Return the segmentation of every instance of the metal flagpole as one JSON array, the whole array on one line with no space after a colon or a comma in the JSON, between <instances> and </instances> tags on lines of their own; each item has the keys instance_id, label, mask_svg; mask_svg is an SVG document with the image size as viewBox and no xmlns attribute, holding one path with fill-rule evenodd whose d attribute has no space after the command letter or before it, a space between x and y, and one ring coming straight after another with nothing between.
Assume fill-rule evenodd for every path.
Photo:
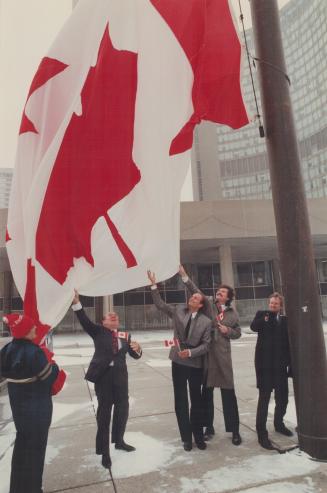
<instances>
[{"instance_id":1,"label":"metal flagpole","mask_svg":"<svg viewBox=\"0 0 327 493\"><path fill-rule=\"evenodd\" d=\"M250 0L265 131L275 215L281 272L288 320L294 379L294 387L298 421L299 447L315 459L327 460L327 371L326 352L322 326L322 316L307 207L300 163L300 159L289 88L289 84L284 57L277 0Z\"/></svg>"}]
</instances>

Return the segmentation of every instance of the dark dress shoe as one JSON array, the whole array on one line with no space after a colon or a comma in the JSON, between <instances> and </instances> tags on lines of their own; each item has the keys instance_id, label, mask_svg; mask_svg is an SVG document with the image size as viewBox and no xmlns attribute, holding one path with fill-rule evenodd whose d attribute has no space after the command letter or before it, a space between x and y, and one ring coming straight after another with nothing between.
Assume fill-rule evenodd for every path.
<instances>
[{"instance_id":1,"label":"dark dress shoe","mask_svg":"<svg viewBox=\"0 0 327 493\"><path fill-rule=\"evenodd\" d=\"M242 443L242 439L239 433L240 432L233 432L232 437L232 441L233 445L236 445L237 446L241 444Z\"/></svg>"},{"instance_id":2,"label":"dark dress shoe","mask_svg":"<svg viewBox=\"0 0 327 493\"><path fill-rule=\"evenodd\" d=\"M215 430L213 426L211 427L206 427L204 434L204 440L207 441L211 440L215 434Z\"/></svg>"},{"instance_id":3,"label":"dark dress shoe","mask_svg":"<svg viewBox=\"0 0 327 493\"><path fill-rule=\"evenodd\" d=\"M281 426L275 427L275 431L289 437L293 436L293 432L289 429L283 424Z\"/></svg>"},{"instance_id":4,"label":"dark dress shoe","mask_svg":"<svg viewBox=\"0 0 327 493\"><path fill-rule=\"evenodd\" d=\"M123 441L119 443L117 443L115 444L115 448L119 450L123 450L127 452L135 451L136 450L135 447L131 446L132 445L127 444Z\"/></svg>"},{"instance_id":5,"label":"dark dress shoe","mask_svg":"<svg viewBox=\"0 0 327 493\"><path fill-rule=\"evenodd\" d=\"M102 457L102 466L107 469L110 469L112 465L111 459L109 454L103 454Z\"/></svg>"},{"instance_id":6,"label":"dark dress shoe","mask_svg":"<svg viewBox=\"0 0 327 493\"><path fill-rule=\"evenodd\" d=\"M274 450L274 447L268 437L268 433L264 434L261 434L263 435L258 434L258 442L261 446L262 447L268 450Z\"/></svg>"},{"instance_id":7,"label":"dark dress shoe","mask_svg":"<svg viewBox=\"0 0 327 493\"><path fill-rule=\"evenodd\" d=\"M205 450L207 447L207 445L204 440L198 440L200 441L196 441L196 445L198 449L203 450Z\"/></svg>"},{"instance_id":8,"label":"dark dress shoe","mask_svg":"<svg viewBox=\"0 0 327 493\"><path fill-rule=\"evenodd\" d=\"M190 442L184 442L183 445L185 451L191 451L192 449L192 443Z\"/></svg>"}]
</instances>

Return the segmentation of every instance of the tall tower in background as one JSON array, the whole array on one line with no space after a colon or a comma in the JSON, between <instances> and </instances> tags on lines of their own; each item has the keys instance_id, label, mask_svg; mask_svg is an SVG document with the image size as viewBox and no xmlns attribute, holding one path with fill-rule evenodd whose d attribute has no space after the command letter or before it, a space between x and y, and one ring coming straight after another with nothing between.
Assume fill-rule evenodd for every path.
<instances>
[{"instance_id":1,"label":"tall tower in background","mask_svg":"<svg viewBox=\"0 0 327 493\"><path fill-rule=\"evenodd\" d=\"M291 81L291 90L306 192L308 198L320 198L327 197L327 51L327 0L291 0L280 12L283 39L286 61ZM209 123L198 127L192 155L193 188L195 200L239 199L271 199L270 179L264 139L260 139L257 126L253 124L236 131ZM248 65L244 64L242 83L244 96L251 116L256 114ZM254 54L252 29L248 29L247 36L250 52Z\"/></svg>"},{"instance_id":2,"label":"tall tower in background","mask_svg":"<svg viewBox=\"0 0 327 493\"><path fill-rule=\"evenodd\" d=\"M214 123L204 121L196 127L194 134L194 141L191 155L191 159L193 186L193 197L195 201L210 200L214 200L222 198L221 183L220 168L218 156L217 127Z\"/></svg>"}]
</instances>

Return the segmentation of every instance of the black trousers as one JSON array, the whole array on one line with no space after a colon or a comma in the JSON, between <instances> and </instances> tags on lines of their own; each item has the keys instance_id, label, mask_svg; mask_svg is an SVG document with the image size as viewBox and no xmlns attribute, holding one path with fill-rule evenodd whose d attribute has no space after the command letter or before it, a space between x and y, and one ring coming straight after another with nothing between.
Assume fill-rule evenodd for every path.
<instances>
[{"instance_id":1,"label":"black trousers","mask_svg":"<svg viewBox=\"0 0 327 493\"><path fill-rule=\"evenodd\" d=\"M8 383L8 390L11 408L16 431L16 437L12 457L10 483L10 488L9 493L36 493L42 493L42 480L47 442L49 429L51 423L52 413L52 402L51 397L46 390L40 388L36 390L33 386L38 384L18 384Z\"/></svg>"},{"instance_id":2,"label":"black trousers","mask_svg":"<svg viewBox=\"0 0 327 493\"><path fill-rule=\"evenodd\" d=\"M275 389L274 393L275 401L274 424L275 428L280 428L283 424L283 419L286 413L287 406L288 402L288 382L287 378L284 378ZM266 426L268 413L268 408L271 394L271 390L265 390L259 389L259 396L257 408L256 423L256 429L258 433L263 432L267 432Z\"/></svg>"},{"instance_id":3,"label":"black trousers","mask_svg":"<svg viewBox=\"0 0 327 493\"><path fill-rule=\"evenodd\" d=\"M120 443L123 439L127 423L129 410L128 393L128 382L127 369L113 366L108 368L104 374L95 384L95 390L98 402L97 417L96 453L101 455L109 453L109 435L112 407L114 406L112 433L112 443Z\"/></svg>"},{"instance_id":4,"label":"black trousers","mask_svg":"<svg viewBox=\"0 0 327 493\"><path fill-rule=\"evenodd\" d=\"M13 452L12 459L10 483L10 488L9 493L38 493L42 493L42 480L44 465L48 434L48 428L40 429L37 424L33 424L29 423L25 428L17 431Z\"/></svg>"},{"instance_id":5,"label":"black trousers","mask_svg":"<svg viewBox=\"0 0 327 493\"><path fill-rule=\"evenodd\" d=\"M221 388L221 396L223 409L223 413L225 425L226 432L239 432L239 417L237 400L236 395L234 389L225 389ZM204 385L202 389L202 395L203 403L205 411L205 426L209 427L213 427L214 417L214 387L207 387Z\"/></svg>"},{"instance_id":6,"label":"black trousers","mask_svg":"<svg viewBox=\"0 0 327 493\"><path fill-rule=\"evenodd\" d=\"M196 368L183 365L172 362L172 376L174 392L175 406L175 411L182 442L191 442L193 435L196 442L203 440L203 409L201 393L202 376L203 372L202 368ZM187 384L189 388L190 403L191 404L189 409L188 391Z\"/></svg>"}]
</instances>

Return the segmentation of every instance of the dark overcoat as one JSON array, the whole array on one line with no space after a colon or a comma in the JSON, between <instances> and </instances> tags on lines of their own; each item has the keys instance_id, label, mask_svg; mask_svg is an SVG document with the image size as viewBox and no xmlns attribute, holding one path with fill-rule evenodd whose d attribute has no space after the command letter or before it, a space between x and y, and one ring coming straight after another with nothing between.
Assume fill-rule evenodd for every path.
<instances>
[{"instance_id":1,"label":"dark overcoat","mask_svg":"<svg viewBox=\"0 0 327 493\"><path fill-rule=\"evenodd\" d=\"M251 324L251 330L258 333L258 335L255 352L255 366L257 382L257 388L268 391L279 387L287 377L290 370L291 363L287 323L287 317L281 315L277 321L276 313L267 310L257 312L254 319Z\"/></svg>"},{"instance_id":2,"label":"dark overcoat","mask_svg":"<svg viewBox=\"0 0 327 493\"><path fill-rule=\"evenodd\" d=\"M50 364L41 348L30 341L25 339L13 339L13 341L6 345L1 351L1 375L7 379L9 397L15 424L19 426L27 423L27 427L35 425L39 428L49 428L51 422L52 412L52 408L51 387L58 374L59 369L56 364Z\"/></svg>"},{"instance_id":3,"label":"dark overcoat","mask_svg":"<svg viewBox=\"0 0 327 493\"><path fill-rule=\"evenodd\" d=\"M55 363L49 363L41 348L28 340L22 339L14 339L1 350L0 358L1 366L1 375L7 379L10 404L17 433L13 451L10 482L10 493L42 492L42 478L48 434L52 416L52 403L51 392L52 386L57 377L59 370Z\"/></svg>"}]
</instances>

